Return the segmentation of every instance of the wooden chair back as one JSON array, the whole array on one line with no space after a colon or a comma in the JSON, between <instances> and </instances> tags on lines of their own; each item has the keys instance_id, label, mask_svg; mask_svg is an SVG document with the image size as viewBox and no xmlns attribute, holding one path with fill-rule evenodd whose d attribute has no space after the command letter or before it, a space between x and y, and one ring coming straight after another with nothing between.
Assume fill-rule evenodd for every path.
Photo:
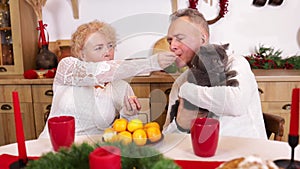
<instances>
[{"instance_id":1,"label":"wooden chair back","mask_svg":"<svg viewBox=\"0 0 300 169\"><path fill-rule=\"evenodd\" d=\"M270 136L271 136L273 132L274 136L274 140L281 141L284 133L284 127L285 121L283 117L273 114L267 113L263 113L263 115L266 131L268 137L270 140Z\"/></svg>"}]
</instances>

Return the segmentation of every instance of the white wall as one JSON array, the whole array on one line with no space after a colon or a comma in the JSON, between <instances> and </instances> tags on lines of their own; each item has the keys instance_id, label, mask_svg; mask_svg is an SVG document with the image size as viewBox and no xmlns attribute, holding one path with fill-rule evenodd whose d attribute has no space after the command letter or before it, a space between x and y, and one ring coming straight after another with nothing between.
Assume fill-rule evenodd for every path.
<instances>
[{"instance_id":1,"label":"white wall","mask_svg":"<svg viewBox=\"0 0 300 169\"><path fill-rule=\"evenodd\" d=\"M119 36L119 43L116 54L116 58L120 58L142 56L146 56L151 53L151 49L156 40L164 36L167 32L169 21L169 14L171 14L171 0L78 0L79 4L79 19L74 19L71 6L71 0L48 0L43 10L43 21L48 25L47 29L50 35L50 41L55 41L59 39L70 39L71 35L80 24L91 21L96 19L110 23L116 28ZM252 0L229 0L228 13L218 22L210 26L211 32L211 43L230 43L230 50L232 50L237 54L245 55L254 51L254 48L261 44L279 49L283 51L283 57L300 54L300 42L297 42L297 37L300 33L300 0L285 0L281 6L271 6L267 4L263 7L256 7L252 5ZM205 16L208 20L214 18L217 12L218 0L213 0L213 5L211 6L203 1L199 0L198 9L203 12ZM188 6L188 0L178 0L178 8L184 8Z\"/></svg>"}]
</instances>

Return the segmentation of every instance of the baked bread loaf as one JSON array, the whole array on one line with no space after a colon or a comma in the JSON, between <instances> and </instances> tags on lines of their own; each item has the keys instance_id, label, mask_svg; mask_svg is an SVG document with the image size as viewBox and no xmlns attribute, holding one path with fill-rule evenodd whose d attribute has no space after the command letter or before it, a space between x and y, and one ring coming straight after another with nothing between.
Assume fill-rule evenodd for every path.
<instances>
[{"instance_id":1,"label":"baked bread loaf","mask_svg":"<svg viewBox=\"0 0 300 169\"><path fill-rule=\"evenodd\" d=\"M276 164L271 161L266 160L266 161L256 156L247 156L249 157L244 157L233 159L229 161L223 163L216 169L280 169Z\"/></svg>"}]
</instances>

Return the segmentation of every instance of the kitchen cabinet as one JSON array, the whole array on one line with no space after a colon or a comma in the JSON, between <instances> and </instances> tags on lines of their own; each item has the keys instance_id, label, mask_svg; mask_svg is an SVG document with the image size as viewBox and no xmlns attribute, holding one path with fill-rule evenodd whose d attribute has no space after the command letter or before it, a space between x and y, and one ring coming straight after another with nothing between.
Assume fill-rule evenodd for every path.
<instances>
[{"instance_id":1,"label":"kitchen cabinet","mask_svg":"<svg viewBox=\"0 0 300 169\"><path fill-rule=\"evenodd\" d=\"M12 93L13 91L17 91L19 96L21 115L22 117L23 127L25 139L32 139L36 138L35 126L34 119L32 101L31 99L32 95L31 90L31 86L29 85L12 85L8 84L4 85L0 85L0 93L4 94L0 96L0 106L1 107L0 112L0 145L16 142L16 134L14 115L14 110L12 98Z\"/></svg>"},{"instance_id":2,"label":"kitchen cabinet","mask_svg":"<svg viewBox=\"0 0 300 169\"><path fill-rule=\"evenodd\" d=\"M35 129L35 133L37 137L38 137L44 128L46 121L50 112L52 99L53 95L52 85L50 84L47 84L43 85L33 85L31 86L32 92L34 115Z\"/></svg>"},{"instance_id":3,"label":"kitchen cabinet","mask_svg":"<svg viewBox=\"0 0 300 169\"><path fill-rule=\"evenodd\" d=\"M0 44L0 76L5 75L22 75L24 72L24 70L33 69L35 65L34 59L37 53L37 41L38 39L36 27L37 25L37 21L34 13L32 9L28 3L24 0L3 0L0 4L0 35L1 39Z\"/></svg>"},{"instance_id":4,"label":"kitchen cabinet","mask_svg":"<svg viewBox=\"0 0 300 169\"><path fill-rule=\"evenodd\" d=\"M262 106L262 111L267 113L279 115L285 119L284 132L283 141L288 141L288 136L290 124L290 113L292 93L292 88L300 88L300 71L288 71L276 70L270 71L265 71L265 76L257 76L261 75L262 71L253 72L257 74L256 79L258 83L258 89L260 93L261 104Z\"/></svg>"},{"instance_id":5,"label":"kitchen cabinet","mask_svg":"<svg viewBox=\"0 0 300 169\"><path fill-rule=\"evenodd\" d=\"M168 83L168 82L166 83L152 83L151 86L151 98L150 102L151 114L151 121L155 121L159 123L162 130L167 114L167 108L169 99L168 99L171 88L173 83Z\"/></svg>"}]
</instances>

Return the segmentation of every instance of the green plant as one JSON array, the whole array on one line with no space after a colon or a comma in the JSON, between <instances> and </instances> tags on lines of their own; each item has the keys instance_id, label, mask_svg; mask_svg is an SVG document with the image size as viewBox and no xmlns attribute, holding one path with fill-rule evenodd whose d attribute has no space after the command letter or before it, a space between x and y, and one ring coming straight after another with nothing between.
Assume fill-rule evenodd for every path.
<instances>
[{"instance_id":1,"label":"green plant","mask_svg":"<svg viewBox=\"0 0 300 169\"><path fill-rule=\"evenodd\" d=\"M249 63L252 69L300 69L300 55L297 56L297 55L285 58L284 59L281 57L282 51L269 47L264 47L264 45L259 45L259 49L256 49L255 53L245 57Z\"/></svg>"},{"instance_id":2,"label":"green plant","mask_svg":"<svg viewBox=\"0 0 300 169\"><path fill-rule=\"evenodd\" d=\"M103 142L93 145L83 143L79 145L74 144L68 149L61 149L56 153L50 152L41 156L40 158L36 160L30 161L26 167L26 169L89 169L89 160L88 156L94 149L100 146L110 145L120 148L121 152L121 161L122 169L179 169L180 167L171 159L166 158L159 152L155 149L151 147L145 146L137 146L136 144L132 143L128 145L125 145L120 142L113 142L111 143L107 142Z\"/></svg>"}]
</instances>

